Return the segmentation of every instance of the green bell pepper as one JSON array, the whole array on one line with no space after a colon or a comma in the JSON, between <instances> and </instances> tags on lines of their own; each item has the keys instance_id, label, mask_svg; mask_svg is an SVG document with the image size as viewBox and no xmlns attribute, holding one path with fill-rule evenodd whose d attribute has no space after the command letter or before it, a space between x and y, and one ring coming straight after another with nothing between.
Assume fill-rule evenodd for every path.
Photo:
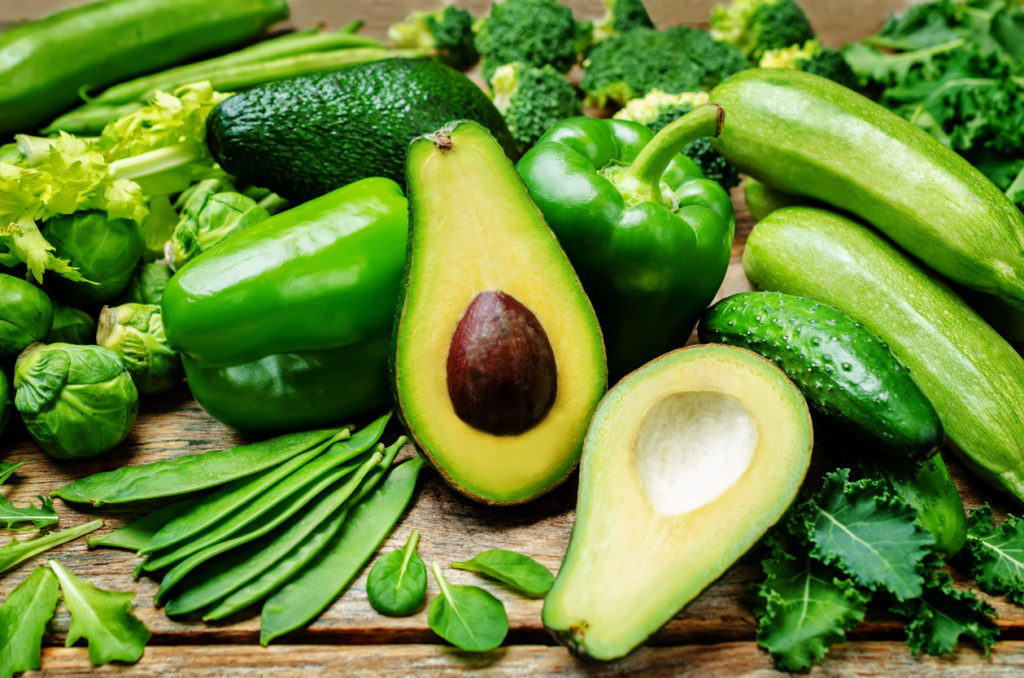
<instances>
[{"instance_id":1,"label":"green bell pepper","mask_svg":"<svg viewBox=\"0 0 1024 678\"><path fill-rule=\"evenodd\" d=\"M555 124L521 159L516 167L530 193L567 254L593 304L605 337L610 377L618 377L666 351L684 344L704 309L713 300L728 267L735 224L730 196L718 183L704 178L697 166L680 151L696 138L718 135L723 115L720 107L709 105L700 107L666 127L655 137L641 124L623 120L576 117Z\"/></svg>"},{"instance_id":2,"label":"green bell pepper","mask_svg":"<svg viewBox=\"0 0 1024 678\"><path fill-rule=\"evenodd\" d=\"M387 355L404 262L407 231L407 203L398 184L385 178L371 178L358 181L243 229L186 264L169 281L162 299L164 327L169 343L181 353L190 389L200 405L221 422L247 433L272 433L337 423L388 403Z\"/></svg>"}]
</instances>

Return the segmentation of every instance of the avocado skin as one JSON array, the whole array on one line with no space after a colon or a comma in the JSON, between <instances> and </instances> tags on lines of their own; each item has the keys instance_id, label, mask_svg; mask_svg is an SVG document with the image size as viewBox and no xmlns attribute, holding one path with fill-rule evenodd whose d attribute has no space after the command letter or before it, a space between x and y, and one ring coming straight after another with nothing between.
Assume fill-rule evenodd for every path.
<instances>
[{"instance_id":1,"label":"avocado skin","mask_svg":"<svg viewBox=\"0 0 1024 678\"><path fill-rule=\"evenodd\" d=\"M434 132L451 120L472 119L487 127L513 162L520 152L504 121L484 92L463 74L435 61L418 59L386 59L329 72L280 81L229 97L212 111L207 122L207 143L215 159L226 171L251 184L267 188L293 201L305 201L362 178L376 176L389 177L405 187L404 167L408 145L415 137Z\"/></svg>"}]
</instances>

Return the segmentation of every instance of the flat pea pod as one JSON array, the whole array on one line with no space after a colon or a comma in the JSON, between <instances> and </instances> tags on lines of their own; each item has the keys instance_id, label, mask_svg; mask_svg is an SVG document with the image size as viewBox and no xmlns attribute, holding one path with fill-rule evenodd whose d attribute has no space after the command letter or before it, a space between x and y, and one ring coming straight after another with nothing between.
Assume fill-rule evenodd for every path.
<instances>
[{"instance_id":1,"label":"flat pea pod","mask_svg":"<svg viewBox=\"0 0 1024 678\"><path fill-rule=\"evenodd\" d=\"M117 548L138 551L147 545L154 535L169 521L189 508L196 500L192 498L187 498L156 511L149 513L126 525L103 535L87 537L86 542L89 549L98 548Z\"/></svg>"},{"instance_id":2,"label":"flat pea pod","mask_svg":"<svg viewBox=\"0 0 1024 678\"><path fill-rule=\"evenodd\" d=\"M11 275L0 273L0 360L8 361L29 345L44 338L50 329L53 317L53 305L45 292L31 283Z\"/></svg>"},{"instance_id":3,"label":"flat pea pod","mask_svg":"<svg viewBox=\"0 0 1024 678\"><path fill-rule=\"evenodd\" d=\"M294 493L288 502L276 506L259 526L232 538L221 540L211 544L178 563L166 574L154 598L154 604L161 605L166 600L168 592L190 572L198 566L219 554L244 545L266 534L283 523L298 511L306 508L311 501L326 489L350 475L355 474L347 483L354 490L362 479L382 457L382 452L377 451L357 467L352 463L338 468L307 489Z\"/></svg>"},{"instance_id":4,"label":"flat pea pod","mask_svg":"<svg viewBox=\"0 0 1024 678\"><path fill-rule=\"evenodd\" d=\"M349 439L335 442L325 442L281 464L265 473L249 478L241 479L217 489L214 493L168 522L139 553L144 554L167 548L199 533L235 511L243 509L245 505L264 495L276 484L313 459L331 444L331 454L337 454L339 462L366 452L375 445L382 434L385 426L390 417L390 413L381 417L354 434Z\"/></svg>"},{"instance_id":5,"label":"flat pea pod","mask_svg":"<svg viewBox=\"0 0 1024 678\"><path fill-rule=\"evenodd\" d=\"M304 495L310 487L323 487L324 478L333 477L340 472L343 476L353 472L364 460L349 450L337 450L333 448L297 469L251 501L212 525L194 534L185 542L160 550L149 553L143 569L147 571L157 570L174 564L202 550L222 542L258 520L263 520L292 505L296 498Z\"/></svg>"},{"instance_id":6,"label":"flat pea pod","mask_svg":"<svg viewBox=\"0 0 1024 678\"><path fill-rule=\"evenodd\" d=\"M50 494L70 502L92 504L96 506L112 503L124 503L173 496L207 489L269 469L329 439L340 440L349 437L348 429L326 429L281 435L267 440L222 450L182 456L145 465L122 467L113 471L97 473L75 481L55 490Z\"/></svg>"},{"instance_id":7,"label":"flat pea pod","mask_svg":"<svg viewBox=\"0 0 1024 678\"><path fill-rule=\"evenodd\" d=\"M742 262L747 277L756 287L815 299L843 312L886 342L895 356L905 365L936 410L950 442L972 469L1024 502L1024 359L943 282L917 265L875 232L849 219L824 210L805 207L787 207L771 213L755 227L746 244Z\"/></svg>"},{"instance_id":8,"label":"flat pea pod","mask_svg":"<svg viewBox=\"0 0 1024 678\"><path fill-rule=\"evenodd\" d=\"M423 465L423 459L418 457L393 468L379 487L363 501L353 508L339 536L310 565L267 600L262 609L260 641L264 646L275 638L301 627L313 620L337 598L356 576L402 516L413 497L419 472Z\"/></svg>"},{"instance_id":9,"label":"flat pea pod","mask_svg":"<svg viewBox=\"0 0 1024 678\"><path fill-rule=\"evenodd\" d=\"M277 590L319 554L340 532L351 509L376 487L392 463L397 452L407 440L402 437L386 450L383 460L365 478L356 495L352 497L328 520L317 526L298 546L291 550L256 578L237 590L204 615L204 620L217 620L237 612L263 599Z\"/></svg>"},{"instance_id":10,"label":"flat pea pod","mask_svg":"<svg viewBox=\"0 0 1024 678\"><path fill-rule=\"evenodd\" d=\"M101 0L48 15L39 20L16 25L0 35L0 135L37 127L77 101L79 88L102 86L181 62L204 53L227 48L255 37L273 23L288 17L286 0L223 0L213 3L203 0Z\"/></svg>"}]
</instances>

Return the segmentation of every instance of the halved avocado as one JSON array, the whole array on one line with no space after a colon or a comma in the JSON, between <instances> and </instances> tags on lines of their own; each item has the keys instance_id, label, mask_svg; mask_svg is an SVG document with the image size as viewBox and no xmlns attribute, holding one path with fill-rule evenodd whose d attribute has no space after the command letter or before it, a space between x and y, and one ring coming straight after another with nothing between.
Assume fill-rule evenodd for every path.
<instances>
[{"instance_id":1,"label":"halved avocado","mask_svg":"<svg viewBox=\"0 0 1024 678\"><path fill-rule=\"evenodd\" d=\"M453 487L473 499L497 505L526 502L560 483L577 465L588 423L607 385L603 339L593 310L567 258L499 145L483 126L463 120L411 143L407 164L410 230L404 290L396 317L392 373L398 411L413 441Z\"/></svg>"},{"instance_id":2,"label":"halved avocado","mask_svg":"<svg viewBox=\"0 0 1024 678\"><path fill-rule=\"evenodd\" d=\"M740 557L781 517L796 495L809 465L812 443L811 421L804 397L780 369L754 353L734 347L704 345L677 350L651 362L624 378L602 401L593 417L584 448L575 523L566 557L543 608L543 623L562 642L579 655L603 661L623 657L669 620Z\"/></svg>"}]
</instances>

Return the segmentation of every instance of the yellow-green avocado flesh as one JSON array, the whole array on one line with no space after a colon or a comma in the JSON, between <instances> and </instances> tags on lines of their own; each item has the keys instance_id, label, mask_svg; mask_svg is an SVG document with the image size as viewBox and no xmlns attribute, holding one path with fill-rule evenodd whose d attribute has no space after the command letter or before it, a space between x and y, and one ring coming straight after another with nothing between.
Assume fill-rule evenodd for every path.
<instances>
[{"instance_id":1,"label":"yellow-green avocado flesh","mask_svg":"<svg viewBox=\"0 0 1024 678\"><path fill-rule=\"evenodd\" d=\"M410 207L410 232L404 290L397 314L391 370L398 411L415 444L451 485L470 498L492 504L513 504L527 501L561 483L577 465L590 418L606 388L606 367L603 341L594 312L566 256L498 144L483 127L465 120L412 142L406 167ZM519 431L497 434L476 427L455 411L450 388L449 353L457 330L477 296L499 292L512 298L534 316L531 327L539 327L549 343L555 369L547 369L550 400L540 419ZM485 419L495 410L477 412Z\"/></svg>"},{"instance_id":2,"label":"yellow-green avocado flesh","mask_svg":"<svg viewBox=\"0 0 1024 678\"><path fill-rule=\"evenodd\" d=\"M809 465L812 443L811 421L803 396L776 366L746 349L705 344L675 351L645 365L621 381L601 402L593 418L584 447L575 524L566 557L543 609L543 623L559 640L581 656L605 661L622 657L639 645L741 557L784 512L794 499Z\"/></svg>"}]
</instances>

